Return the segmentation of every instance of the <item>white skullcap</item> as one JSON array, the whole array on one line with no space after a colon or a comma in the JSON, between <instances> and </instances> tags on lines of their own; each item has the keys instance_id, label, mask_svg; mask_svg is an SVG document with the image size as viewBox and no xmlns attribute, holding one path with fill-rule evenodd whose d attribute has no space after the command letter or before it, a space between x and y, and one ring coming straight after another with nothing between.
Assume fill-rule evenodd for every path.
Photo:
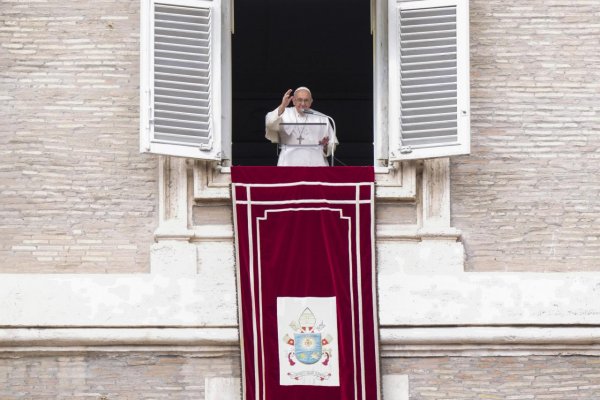
<instances>
[{"instance_id":1,"label":"white skullcap","mask_svg":"<svg viewBox=\"0 0 600 400\"><path fill-rule=\"evenodd\" d=\"M304 86L302 86L295 89L294 94L295 95L297 91L304 90L302 91L307 91L311 97L312 99L312 95L311 90Z\"/></svg>"}]
</instances>

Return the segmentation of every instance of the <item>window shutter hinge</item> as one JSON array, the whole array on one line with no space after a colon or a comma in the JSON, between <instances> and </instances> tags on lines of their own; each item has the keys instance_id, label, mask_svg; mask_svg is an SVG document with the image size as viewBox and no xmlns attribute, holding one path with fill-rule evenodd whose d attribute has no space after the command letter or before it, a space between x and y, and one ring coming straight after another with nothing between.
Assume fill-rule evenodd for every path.
<instances>
[{"instance_id":1,"label":"window shutter hinge","mask_svg":"<svg viewBox=\"0 0 600 400\"><path fill-rule=\"evenodd\" d=\"M198 148L198 150L202 152L211 151L213 147L213 140L211 139L205 144L200 144Z\"/></svg>"},{"instance_id":2,"label":"window shutter hinge","mask_svg":"<svg viewBox=\"0 0 600 400\"><path fill-rule=\"evenodd\" d=\"M399 150L401 154L408 154L412 153L413 150L411 146L401 146Z\"/></svg>"}]
</instances>

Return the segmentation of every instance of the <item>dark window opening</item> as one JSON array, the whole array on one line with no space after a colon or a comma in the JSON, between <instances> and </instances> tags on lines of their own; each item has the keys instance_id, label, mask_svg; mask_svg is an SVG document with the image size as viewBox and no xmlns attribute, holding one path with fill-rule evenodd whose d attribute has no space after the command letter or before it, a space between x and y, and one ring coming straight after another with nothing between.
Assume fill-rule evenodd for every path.
<instances>
[{"instance_id":1,"label":"dark window opening","mask_svg":"<svg viewBox=\"0 0 600 400\"><path fill-rule=\"evenodd\" d=\"M277 165L276 145L267 141L264 136L264 115L278 106L285 91L301 86L310 87L314 99L313 108L330 116L335 120L340 145L336 150L336 165L373 165L373 51L370 30L370 0L237 0L235 4L235 33L232 38L232 84L233 88L232 159L234 165Z\"/></svg>"}]
</instances>

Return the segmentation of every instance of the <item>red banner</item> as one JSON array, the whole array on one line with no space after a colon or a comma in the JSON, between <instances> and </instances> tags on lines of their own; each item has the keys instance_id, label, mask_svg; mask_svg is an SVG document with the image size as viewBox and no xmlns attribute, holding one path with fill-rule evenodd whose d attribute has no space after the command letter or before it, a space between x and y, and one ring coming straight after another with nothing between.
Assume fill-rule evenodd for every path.
<instances>
[{"instance_id":1,"label":"red banner","mask_svg":"<svg viewBox=\"0 0 600 400\"><path fill-rule=\"evenodd\" d=\"M236 235L242 362L243 400L380 400L374 248L374 172L372 167L232 167L232 192Z\"/></svg>"}]
</instances>

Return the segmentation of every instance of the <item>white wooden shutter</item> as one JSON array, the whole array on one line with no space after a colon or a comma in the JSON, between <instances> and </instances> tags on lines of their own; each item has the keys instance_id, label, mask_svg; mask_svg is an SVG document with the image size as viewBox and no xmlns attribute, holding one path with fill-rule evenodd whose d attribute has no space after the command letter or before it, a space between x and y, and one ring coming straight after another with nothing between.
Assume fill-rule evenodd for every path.
<instances>
[{"instance_id":1,"label":"white wooden shutter","mask_svg":"<svg viewBox=\"0 0 600 400\"><path fill-rule=\"evenodd\" d=\"M201 0L142 0L141 25L141 71L140 150L145 152L204 159L218 160L221 156L221 94L220 61L221 19L220 0L205 1Z\"/></svg>"},{"instance_id":2,"label":"white wooden shutter","mask_svg":"<svg viewBox=\"0 0 600 400\"><path fill-rule=\"evenodd\" d=\"M416 159L466 154L470 153L469 58L468 0L436 0L404 1L390 0L388 9L389 45L389 152L390 160Z\"/></svg>"}]
</instances>

